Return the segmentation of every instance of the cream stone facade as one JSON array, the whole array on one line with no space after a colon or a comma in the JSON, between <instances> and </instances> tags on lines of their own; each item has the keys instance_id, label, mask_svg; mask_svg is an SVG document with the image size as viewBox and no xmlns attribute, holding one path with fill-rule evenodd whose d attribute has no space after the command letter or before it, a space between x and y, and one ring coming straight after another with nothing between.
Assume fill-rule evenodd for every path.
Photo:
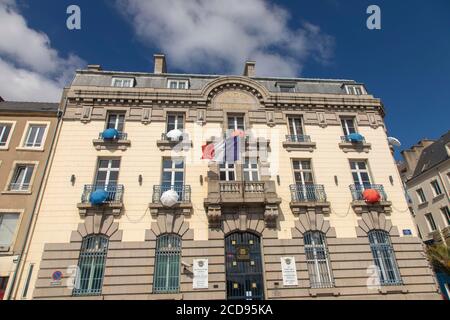
<instances>
[{"instance_id":1,"label":"cream stone facade","mask_svg":"<svg viewBox=\"0 0 450 320\"><path fill-rule=\"evenodd\" d=\"M66 93L67 104L53 160L20 278L15 299L28 287L26 299L285 299L440 299L437 288L405 200L401 180L388 144L382 103L367 92L362 84L347 80L293 79L258 78L253 75L255 63L249 63L243 76L178 75L166 73L164 56L156 55L154 73L103 72L98 65L79 71ZM222 180L218 163L202 159L202 147L241 119L245 126L245 134L250 137L245 151L258 150L258 178L242 182L242 163L238 162L234 171L235 179ZM355 184L349 160L366 161L372 184L382 185L386 198L372 205L352 196L349 186ZM119 173L108 199L101 205L94 205L91 195L81 200L84 191L98 182L98 159L120 160ZM373 231L386 235L392 249L391 273L380 284L372 285L377 248L371 245L368 235ZM173 174L171 187L180 197L176 206L167 207L159 200L164 188L163 159L182 157L181 175ZM314 185L313 196L306 197L294 176L294 160L310 161ZM111 114L124 114L124 120L120 138L110 141L99 136L111 121ZM176 114L186 135L180 144L167 140L168 118ZM198 259L208 259L209 282L205 288L194 288L193 284L197 281L194 266ZM365 141L356 144L344 139L342 119L351 119ZM284 281L281 260L295 258L298 284L289 284ZM293 135L289 120L302 118L302 134ZM95 270L85 266L94 251L103 262ZM324 243L304 246L312 234L323 235ZM346 86L361 86L362 95L348 95ZM114 87L115 79L132 80L129 87ZM318 261L311 257L311 252L325 252L325 259ZM187 87L168 88L170 81L184 82ZM93 274L84 288L83 272ZM165 247L163 241L167 235L176 241ZM89 239L96 239L95 246L89 248ZM284 86L296 88L285 93ZM318 196L320 190L324 190L326 197ZM81 265L81 272L75 274L76 267ZM116 163L108 162L109 171ZM171 174L178 168L172 163ZM80 280L82 289L73 284ZM244 273L236 271L237 266L244 269ZM315 274L314 266L322 270ZM321 278L324 271L328 281ZM182 179L175 187L172 183Z\"/></svg>"}]
</instances>

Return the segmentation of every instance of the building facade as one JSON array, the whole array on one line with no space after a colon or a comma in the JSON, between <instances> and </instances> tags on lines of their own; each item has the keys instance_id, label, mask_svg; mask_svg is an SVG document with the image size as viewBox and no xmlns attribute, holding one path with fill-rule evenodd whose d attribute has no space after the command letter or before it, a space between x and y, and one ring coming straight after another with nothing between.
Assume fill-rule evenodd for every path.
<instances>
[{"instance_id":1,"label":"building facade","mask_svg":"<svg viewBox=\"0 0 450 320\"><path fill-rule=\"evenodd\" d=\"M435 241L440 242L450 236L450 131L435 141L425 140L420 142L411 148L402 152L404 158L402 174L416 223L422 239L426 242Z\"/></svg>"},{"instance_id":2,"label":"building facade","mask_svg":"<svg viewBox=\"0 0 450 320\"><path fill-rule=\"evenodd\" d=\"M66 107L55 153L18 289L29 288L22 298L47 299L331 299L440 299L437 288L405 201L402 184L388 145L382 103L367 92L363 84L347 80L257 78L255 62L247 62L243 76L167 74L164 55L155 55L154 73L105 72L96 64L78 72L66 93ZM221 151L224 134L232 135L226 141L240 141L238 159L213 160ZM367 189L376 190L381 199L372 205L363 200L363 192Z\"/></svg>"},{"instance_id":3,"label":"building facade","mask_svg":"<svg viewBox=\"0 0 450 320\"><path fill-rule=\"evenodd\" d=\"M31 221L41 188L45 170L49 160L50 151L53 143L58 121L58 112L59 104L22 102L8 102L0 99L0 244L0 300L9 296L11 287L15 281L15 275L17 268L29 230Z\"/></svg>"}]
</instances>

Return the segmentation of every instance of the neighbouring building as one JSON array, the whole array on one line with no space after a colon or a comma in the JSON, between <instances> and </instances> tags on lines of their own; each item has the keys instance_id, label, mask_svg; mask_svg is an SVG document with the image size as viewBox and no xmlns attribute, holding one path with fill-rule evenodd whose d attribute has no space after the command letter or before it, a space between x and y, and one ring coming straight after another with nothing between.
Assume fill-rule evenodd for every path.
<instances>
[{"instance_id":1,"label":"neighbouring building","mask_svg":"<svg viewBox=\"0 0 450 320\"><path fill-rule=\"evenodd\" d=\"M450 244L450 135L449 131L437 140L423 140L409 149L402 151L402 155L404 160L399 167L400 171L408 196L410 202L410 206L421 237L426 244L443 243L443 240ZM450 296L450 276L436 270L438 279L443 293L448 299Z\"/></svg>"},{"instance_id":2,"label":"neighbouring building","mask_svg":"<svg viewBox=\"0 0 450 320\"><path fill-rule=\"evenodd\" d=\"M28 235L31 221L41 188L45 170L48 164L50 152L54 139L58 121L58 114L59 104L55 103L15 102L4 101L0 97L0 300L7 298L15 279L14 275Z\"/></svg>"},{"instance_id":3,"label":"neighbouring building","mask_svg":"<svg viewBox=\"0 0 450 320\"><path fill-rule=\"evenodd\" d=\"M247 61L243 76L228 76L167 73L165 55L155 55L154 73L142 73L103 71L98 64L79 71L65 93L66 107L57 145L18 287L16 299L167 299L441 299L406 202L401 180L389 147L384 120L385 112L381 101L369 93L363 84L349 80L266 78L255 76L256 63ZM217 157L222 150L224 133L240 137L226 140L226 162L201 158ZM370 203L365 200L367 189L380 198ZM229 158L229 146L242 151L237 158Z\"/></svg>"}]
</instances>

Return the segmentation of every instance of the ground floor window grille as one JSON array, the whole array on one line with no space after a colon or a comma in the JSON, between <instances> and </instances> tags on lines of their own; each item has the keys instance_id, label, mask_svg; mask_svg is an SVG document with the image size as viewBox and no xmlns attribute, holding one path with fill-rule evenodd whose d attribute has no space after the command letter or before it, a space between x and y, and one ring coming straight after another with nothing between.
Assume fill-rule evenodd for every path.
<instances>
[{"instance_id":1,"label":"ground floor window grille","mask_svg":"<svg viewBox=\"0 0 450 320\"><path fill-rule=\"evenodd\" d=\"M313 288L324 288L333 287L334 283L331 271L328 252L325 237L325 235L321 232L313 231L315 232L307 232L304 236L306 259L312 289Z\"/></svg>"}]
</instances>

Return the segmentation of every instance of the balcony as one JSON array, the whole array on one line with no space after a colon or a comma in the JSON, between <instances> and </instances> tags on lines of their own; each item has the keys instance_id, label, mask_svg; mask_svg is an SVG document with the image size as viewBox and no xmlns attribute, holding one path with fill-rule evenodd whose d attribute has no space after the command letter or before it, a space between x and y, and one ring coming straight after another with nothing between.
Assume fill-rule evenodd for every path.
<instances>
[{"instance_id":1,"label":"balcony","mask_svg":"<svg viewBox=\"0 0 450 320\"><path fill-rule=\"evenodd\" d=\"M186 139L182 136L178 139L174 139L167 137L167 133L162 133L161 135L161 139L157 141L157 145L158 147L161 151L172 150L175 146L179 145L183 150L192 147L192 143Z\"/></svg>"},{"instance_id":2,"label":"balcony","mask_svg":"<svg viewBox=\"0 0 450 320\"><path fill-rule=\"evenodd\" d=\"M153 188L152 202L149 204L149 208L152 215L156 216L165 212L174 210L179 211L186 216L189 216L192 212L193 206L191 200L191 189L190 185L177 186L161 185L155 185ZM174 190L178 195L178 201L174 206L170 207L164 206L161 202L161 197L164 193L170 190Z\"/></svg>"},{"instance_id":3,"label":"balcony","mask_svg":"<svg viewBox=\"0 0 450 320\"><path fill-rule=\"evenodd\" d=\"M289 152L294 151L306 150L305 151L313 152L316 147L316 143L311 141L311 140L310 136L306 135L286 135L286 139L283 143L283 147Z\"/></svg>"},{"instance_id":4,"label":"balcony","mask_svg":"<svg viewBox=\"0 0 450 320\"><path fill-rule=\"evenodd\" d=\"M368 153L371 149L371 144L366 142L365 138L363 138L359 141L356 141L352 140L348 135L346 136L341 136L341 143L340 141L339 146L345 153L354 151L359 152L364 152Z\"/></svg>"},{"instance_id":5,"label":"balcony","mask_svg":"<svg viewBox=\"0 0 450 320\"><path fill-rule=\"evenodd\" d=\"M131 141L129 139L128 141L128 137L127 133L120 132L112 139L105 139L103 136L103 132L100 132L98 138L93 140L93 144L97 151L98 150L108 150L112 149L125 150L131 145Z\"/></svg>"},{"instance_id":6,"label":"balcony","mask_svg":"<svg viewBox=\"0 0 450 320\"><path fill-rule=\"evenodd\" d=\"M81 202L77 206L79 210L80 215L84 216L90 211L107 213L111 213L113 215L120 215L123 205L123 197L124 185L106 185L108 186L100 185L85 185L81 198ZM101 191L105 190L105 199L99 204L92 204L91 194L96 191Z\"/></svg>"},{"instance_id":7,"label":"balcony","mask_svg":"<svg viewBox=\"0 0 450 320\"><path fill-rule=\"evenodd\" d=\"M234 213L237 206L244 206L257 209L262 207L264 214L264 219L269 223L274 223L278 216L278 206L282 200L277 196L274 181L257 181L253 182L249 181L224 181L210 180L208 183L208 198L205 199L204 204L208 211L208 217L211 224L216 224L220 222L220 218L224 209Z\"/></svg>"},{"instance_id":8,"label":"balcony","mask_svg":"<svg viewBox=\"0 0 450 320\"><path fill-rule=\"evenodd\" d=\"M323 185L307 184L306 185L300 184L295 184L290 186L291 197L291 201L290 206L294 214L298 214L305 213L309 211L313 211L317 213L329 213L330 209L330 204L327 200L327 198L324 187Z\"/></svg>"},{"instance_id":9,"label":"balcony","mask_svg":"<svg viewBox=\"0 0 450 320\"><path fill-rule=\"evenodd\" d=\"M349 186L352 196L353 201L352 202L352 206L356 213L359 213L375 211L389 213L391 212L391 207L392 203L387 200L387 196L384 189L383 185L374 184L356 185L354 184ZM379 192L381 198L379 202L373 204L369 203L364 200L363 192L368 189L373 189Z\"/></svg>"}]
</instances>

